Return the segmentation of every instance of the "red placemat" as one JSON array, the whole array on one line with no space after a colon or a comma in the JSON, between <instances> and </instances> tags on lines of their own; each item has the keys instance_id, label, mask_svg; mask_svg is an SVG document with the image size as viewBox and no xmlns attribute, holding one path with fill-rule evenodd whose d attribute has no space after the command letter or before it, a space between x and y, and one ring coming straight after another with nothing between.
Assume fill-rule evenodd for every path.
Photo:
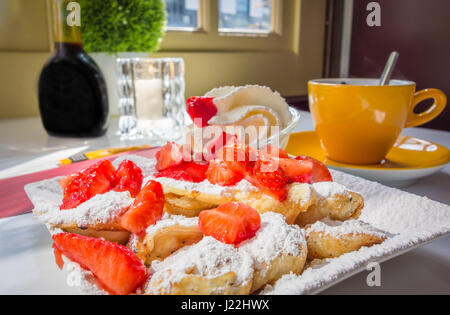
<instances>
[{"instance_id":1,"label":"red placemat","mask_svg":"<svg viewBox=\"0 0 450 315\"><path fill-rule=\"evenodd\" d=\"M27 196L24 190L24 186L31 183L55 177L68 175L84 169L101 159L85 161L64 166L57 168L10 178L0 180L0 218L4 218L12 216L24 214L29 212L33 209L33 205ZM149 158L153 158L158 150L158 148L151 148L135 151L122 153L108 157L105 159L112 160L124 155L131 154Z\"/></svg>"}]
</instances>

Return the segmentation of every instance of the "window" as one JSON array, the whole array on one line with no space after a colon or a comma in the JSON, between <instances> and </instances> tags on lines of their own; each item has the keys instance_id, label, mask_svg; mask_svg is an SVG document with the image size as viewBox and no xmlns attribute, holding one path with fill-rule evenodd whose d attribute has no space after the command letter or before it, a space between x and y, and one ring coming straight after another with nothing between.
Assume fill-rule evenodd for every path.
<instances>
[{"instance_id":1,"label":"window","mask_svg":"<svg viewBox=\"0 0 450 315\"><path fill-rule=\"evenodd\" d=\"M305 95L308 79L321 76L323 61L323 53L327 0L176 0L166 0L169 24L168 29L161 46L161 50L153 55L157 57L166 57L175 56L184 58L186 63L186 96L202 95L207 91L217 86L254 84L267 85L285 95Z\"/></svg>"},{"instance_id":2,"label":"window","mask_svg":"<svg viewBox=\"0 0 450 315\"><path fill-rule=\"evenodd\" d=\"M168 18L167 26L168 30L179 30L192 31L197 29L198 25L198 20L199 0L164 0L166 5L166 9L168 14L167 18Z\"/></svg>"},{"instance_id":3,"label":"window","mask_svg":"<svg viewBox=\"0 0 450 315\"><path fill-rule=\"evenodd\" d=\"M184 31L188 32L199 31L211 31L217 33L236 35L243 34L269 34L276 31L272 24L272 20L281 20L280 11L274 12L272 2L279 5L283 0L165 0L168 19L167 28L168 31ZM206 29L206 25L211 22L215 25L214 29Z\"/></svg>"},{"instance_id":4,"label":"window","mask_svg":"<svg viewBox=\"0 0 450 315\"><path fill-rule=\"evenodd\" d=\"M225 33L269 33L272 29L272 0L220 0L219 11L219 31Z\"/></svg>"}]
</instances>

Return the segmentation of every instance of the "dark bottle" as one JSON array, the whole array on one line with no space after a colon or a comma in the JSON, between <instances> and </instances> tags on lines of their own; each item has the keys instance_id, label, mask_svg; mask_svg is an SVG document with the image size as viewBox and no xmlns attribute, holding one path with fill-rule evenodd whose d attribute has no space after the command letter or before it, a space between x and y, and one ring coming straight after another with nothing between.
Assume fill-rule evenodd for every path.
<instances>
[{"instance_id":1,"label":"dark bottle","mask_svg":"<svg viewBox=\"0 0 450 315\"><path fill-rule=\"evenodd\" d=\"M109 122L109 112L107 90L105 80L98 66L84 50L81 33L80 8L78 4L72 0L53 0L53 6L55 46L55 53L44 67L39 80L39 106L44 127L50 135L73 137L95 137L103 135L107 130Z\"/></svg>"}]
</instances>

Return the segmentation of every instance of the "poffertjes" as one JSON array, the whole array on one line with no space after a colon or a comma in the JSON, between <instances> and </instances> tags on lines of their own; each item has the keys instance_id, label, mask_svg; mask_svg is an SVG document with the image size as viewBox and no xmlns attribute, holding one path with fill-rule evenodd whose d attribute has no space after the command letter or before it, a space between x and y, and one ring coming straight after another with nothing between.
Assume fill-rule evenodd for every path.
<instances>
[{"instance_id":1,"label":"poffertjes","mask_svg":"<svg viewBox=\"0 0 450 315\"><path fill-rule=\"evenodd\" d=\"M373 227L366 223L352 219L344 222L336 221L326 219L306 227L306 235L308 250L308 259L312 260L316 259L335 258L350 252L357 251L362 247L369 247L383 242L388 238L388 234Z\"/></svg>"},{"instance_id":2,"label":"poffertjes","mask_svg":"<svg viewBox=\"0 0 450 315\"><path fill-rule=\"evenodd\" d=\"M308 259L317 262L321 259L335 258L363 247L381 243L390 236L357 220L364 208L363 196L333 181L330 173L324 164L307 157L290 158L279 149L271 148L276 157L259 152L257 162L241 161L190 162L174 160L171 154L180 148L175 144L168 144L156 159L121 157L121 165L128 166L114 174L110 165L107 170L99 163L77 174L30 185L26 189L35 206L34 215L47 225L53 235L56 261L60 268L64 263L63 256L84 267L89 279L99 281L101 289L107 288L109 293L140 294L252 294L275 282L286 274L301 274ZM234 141L231 148L235 150L253 150ZM139 192L137 174L146 174ZM263 166L276 165L274 171L262 172ZM128 244L127 247L113 243Z\"/></svg>"}]
</instances>

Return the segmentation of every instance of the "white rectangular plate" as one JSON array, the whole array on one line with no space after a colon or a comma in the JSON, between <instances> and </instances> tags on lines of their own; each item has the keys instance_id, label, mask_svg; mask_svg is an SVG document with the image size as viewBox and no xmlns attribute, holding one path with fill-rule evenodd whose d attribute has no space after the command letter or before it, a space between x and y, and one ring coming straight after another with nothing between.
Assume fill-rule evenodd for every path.
<instances>
[{"instance_id":1,"label":"white rectangular plate","mask_svg":"<svg viewBox=\"0 0 450 315\"><path fill-rule=\"evenodd\" d=\"M265 289L264 294L287 294L291 295L308 294L316 294L364 270L369 262L382 262L388 260L450 233L450 207L447 205L339 172L332 172L336 181L343 184L351 190L361 193L365 199L365 208L360 219L395 235L382 244L344 255L338 258L327 260L315 267L307 270L300 276L287 275L274 285ZM31 294L80 294L79 288L67 286L68 272L60 272L54 262L51 240L45 226L34 220L31 214L0 220L0 270L2 270L2 280L0 284L0 293Z\"/></svg>"}]
</instances>

